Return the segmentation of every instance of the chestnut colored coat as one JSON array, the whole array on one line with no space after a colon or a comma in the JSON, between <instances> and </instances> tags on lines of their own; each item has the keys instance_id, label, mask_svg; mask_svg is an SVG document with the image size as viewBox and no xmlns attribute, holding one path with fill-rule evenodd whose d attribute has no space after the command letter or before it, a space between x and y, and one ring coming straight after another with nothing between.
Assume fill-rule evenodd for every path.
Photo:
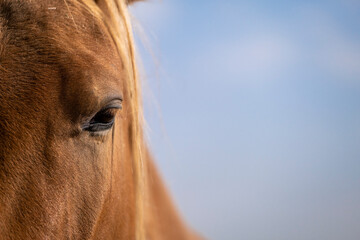
<instances>
[{"instance_id":1,"label":"chestnut colored coat","mask_svg":"<svg viewBox=\"0 0 360 240\"><path fill-rule=\"evenodd\" d=\"M127 4L122 0L0 0L0 231L0 239L152 239L157 240L196 239L195 235L182 223L171 202L153 163L142 137L139 92L130 22L127 13Z\"/></svg>"}]
</instances>

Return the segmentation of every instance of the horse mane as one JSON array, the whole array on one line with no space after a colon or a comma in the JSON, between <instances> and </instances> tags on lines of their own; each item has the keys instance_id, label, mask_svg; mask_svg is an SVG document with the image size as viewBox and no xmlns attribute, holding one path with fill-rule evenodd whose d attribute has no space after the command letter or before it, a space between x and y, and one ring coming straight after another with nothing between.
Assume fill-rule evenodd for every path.
<instances>
[{"instance_id":1,"label":"horse mane","mask_svg":"<svg viewBox=\"0 0 360 240\"><path fill-rule=\"evenodd\" d=\"M125 98L130 110L127 114L130 121L130 134L129 138L132 155L132 162L136 188L136 239L145 239L144 214L144 197L145 185L144 181L145 177L145 161L143 161L143 151L144 147L142 125L143 127L143 118L140 89L136 65L135 52L135 48L129 14L126 6L134 0L103 0L98 4L93 0L80 0L95 18L97 18L104 23L112 39L123 62L124 69L126 70L127 76L125 82Z\"/></svg>"}]
</instances>

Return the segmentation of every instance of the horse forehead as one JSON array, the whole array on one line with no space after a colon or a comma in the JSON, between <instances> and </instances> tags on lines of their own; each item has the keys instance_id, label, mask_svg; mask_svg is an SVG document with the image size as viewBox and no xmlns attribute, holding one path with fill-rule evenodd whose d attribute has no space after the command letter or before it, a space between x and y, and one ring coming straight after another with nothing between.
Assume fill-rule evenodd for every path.
<instances>
[{"instance_id":1,"label":"horse forehead","mask_svg":"<svg viewBox=\"0 0 360 240\"><path fill-rule=\"evenodd\" d=\"M60 0L38 0L34 1L28 0L0 0L0 22L3 27L13 29L21 29L25 30L27 26L31 26L35 30L37 30L36 25L40 26L44 31L49 26L47 24L51 18L55 19L57 15L59 16L64 15L62 16L68 17L64 10L66 7L69 15L73 15L69 6L67 3L67 0L62 1Z\"/></svg>"},{"instance_id":2,"label":"horse forehead","mask_svg":"<svg viewBox=\"0 0 360 240\"><path fill-rule=\"evenodd\" d=\"M26 75L31 75L34 69L51 68L59 68L68 75L75 75L79 77L75 82L85 87L95 83L100 84L107 80L110 84L115 84L119 78L119 70L122 66L111 39L108 35L104 24L96 18L87 10L71 1L55 0L31 1L25 0L21 1L0 0L0 68L5 66L1 63L6 61L7 58L15 59L16 63L22 65L25 71L30 71ZM99 86L94 86L95 91L99 89ZM15 56L21 52L22 57ZM44 74L44 71L37 74ZM47 78L40 78L43 80ZM94 81L97 79L101 81Z\"/></svg>"},{"instance_id":3,"label":"horse forehead","mask_svg":"<svg viewBox=\"0 0 360 240\"><path fill-rule=\"evenodd\" d=\"M86 42L97 42L105 40L107 30L101 17L96 14L96 10L79 0L19 0L15 1L11 0L0 0L0 32L6 31L14 33L15 32L22 35L35 35L38 37L46 37L56 39L60 42L64 42L68 43L82 38Z\"/></svg>"}]
</instances>

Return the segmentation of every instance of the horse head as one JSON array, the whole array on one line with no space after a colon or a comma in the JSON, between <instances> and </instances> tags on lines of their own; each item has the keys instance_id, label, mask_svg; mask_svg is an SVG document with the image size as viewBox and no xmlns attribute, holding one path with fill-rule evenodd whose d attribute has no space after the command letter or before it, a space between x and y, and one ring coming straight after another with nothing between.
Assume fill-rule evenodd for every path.
<instances>
[{"instance_id":1,"label":"horse head","mask_svg":"<svg viewBox=\"0 0 360 240\"><path fill-rule=\"evenodd\" d=\"M0 0L0 216L0 236L4 239L141 239L146 237L154 239L187 239L191 234L180 221L164 189L153 165L142 137L141 122L142 116L131 29L126 5L133 1L115 0L49 0L27 1Z\"/></svg>"}]
</instances>

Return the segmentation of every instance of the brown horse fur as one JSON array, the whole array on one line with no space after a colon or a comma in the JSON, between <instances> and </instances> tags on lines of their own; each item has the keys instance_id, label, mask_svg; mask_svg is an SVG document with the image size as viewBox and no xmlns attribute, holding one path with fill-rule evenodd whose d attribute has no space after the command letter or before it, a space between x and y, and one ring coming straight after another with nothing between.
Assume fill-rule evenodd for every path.
<instances>
[{"instance_id":1,"label":"brown horse fur","mask_svg":"<svg viewBox=\"0 0 360 240\"><path fill-rule=\"evenodd\" d=\"M195 235L181 222L165 190L142 137L141 110L131 29L125 0L0 0L0 212L0 239L152 239L157 240L196 239ZM95 116L100 110L112 103L122 104L122 109L114 111L116 118L112 129L100 133L85 131L82 126Z\"/></svg>"}]
</instances>

